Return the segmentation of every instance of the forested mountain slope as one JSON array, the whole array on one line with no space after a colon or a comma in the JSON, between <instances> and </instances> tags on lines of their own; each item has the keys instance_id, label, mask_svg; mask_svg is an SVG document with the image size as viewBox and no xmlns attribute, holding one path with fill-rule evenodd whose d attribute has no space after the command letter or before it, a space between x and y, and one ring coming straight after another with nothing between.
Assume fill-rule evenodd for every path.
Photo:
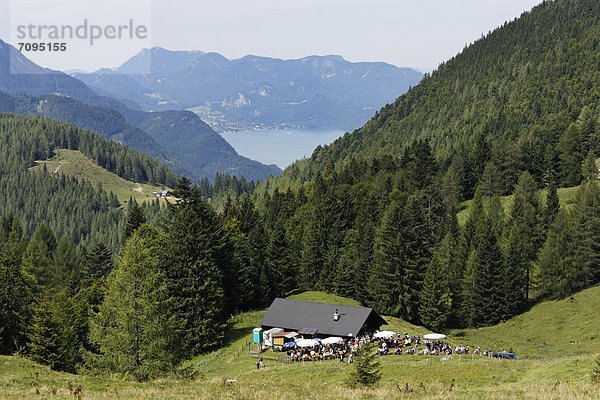
<instances>
[{"instance_id":1,"label":"forested mountain slope","mask_svg":"<svg viewBox=\"0 0 600 400\"><path fill-rule=\"evenodd\" d=\"M45 95L38 97L20 94L12 95L0 91L0 112L6 112L36 116L43 116L74 124L83 129L91 130L107 139L111 139L140 151L169 164L178 174L188 174L195 178L194 173L166 151L159 145L145 132L129 124L120 113L110 108L92 106L72 98L54 95Z\"/></svg>"},{"instance_id":2,"label":"forested mountain slope","mask_svg":"<svg viewBox=\"0 0 600 400\"><path fill-rule=\"evenodd\" d=\"M357 155L370 156L388 153L397 155L408 144L417 139L429 140L436 157L449 161L454 155L460 155L460 164L471 187L481 178L490 160L489 172L498 182L501 193L509 193L520 171L528 170L538 183L552 173L557 173L560 185L576 185L581 178L575 171L590 150L597 154L600 143L597 124L599 113L600 79L600 2L593 0L557 0L544 2L514 21L505 24L464 49L461 53L444 63L417 86L380 111L362 128L338 140L331 145L316 149L310 162L301 162L289 168L285 175L292 180L310 179L329 162L348 160Z\"/></svg>"},{"instance_id":3,"label":"forested mountain slope","mask_svg":"<svg viewBox=\"0 0 600 400\"><path fill-rule=\"evenodd\" d=\"M193 113L189 112L173 111L150 113L125 109L122 114L108 107L96 107L67 97L52 95L37 97L25 95L10 95L0 91L0 112L10 112L38 116L45 116L74 124L83 129L92 130L106 138L125 144L134 144L134 149L150 155L169 165L176 173L198 182L205 177L213 178L217 172L238 176L265 177L259 171L264 170L275 175L281 171L276 167L267 167L257 162L238 155L233 148Z\"/></svg>"},{"instance_id":4,"label":"forested mountain slope","mask_svg":"<svg viewBox=\"0 0 600 400\"><path fill-rule=\"evenodd\" d=\"M87 182L45 170L30 171L36 160L46 160L53 156L55 149L65 149L78 150L104 168L127 180L143 183L171 186L175 186L176 176L168 167L149 156L112 141L107 140L96 134L56 120L10 114L0 114L0 216L6 217L12 215L19 218L27 235L31 235L40 224L45 223L60 237L65 234L76 244L86 244L101 241L112 249L118 249L124 218L124 213L116 196Z\"/></svg>"}]
</instances>

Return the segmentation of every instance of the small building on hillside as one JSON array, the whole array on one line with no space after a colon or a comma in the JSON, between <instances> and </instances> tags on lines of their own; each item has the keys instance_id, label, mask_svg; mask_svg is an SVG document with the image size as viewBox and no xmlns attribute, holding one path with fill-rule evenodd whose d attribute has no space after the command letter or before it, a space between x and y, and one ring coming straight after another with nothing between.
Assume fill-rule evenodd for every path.
<instances>
[{"instance_id":1,"label":"small building on hillside","mask_svg":"<svg viewBox=\"0 0 600 400\"><path fill-rule=\"evenodd\" d=\"M161 198L166 198L170 195L168 191L163 189L157 192L153 192L152 191L151 196Z\"/></svg>"},{"instance_id":2,"label":"small building on hillside","mask_svg":"<svg viewBox=\"0 0 600 400\"><path fill-rule=\"evenodd\" d=\"M259 324L266 331L273 328L280 328L288 332L295 332L304 336L319 337L338 336L344 338L352 338L368 332L374 332L387 323L380 315L371 308L313 302L276 298Z\"/></svg>"},{"instance_id":3,"label":"small building on hillside","mask_svg":"<svg viewBox=\"0 0 600 400\"><path fill-rule=\"evenodd\" d=\"M289 342L293 342L295 339L299 337L298 333L294 332L281 332L274 335L273 336L272 346L274 350L277 350L282 351L285 344L285 343Z\"/></svg>"}]
</instances>

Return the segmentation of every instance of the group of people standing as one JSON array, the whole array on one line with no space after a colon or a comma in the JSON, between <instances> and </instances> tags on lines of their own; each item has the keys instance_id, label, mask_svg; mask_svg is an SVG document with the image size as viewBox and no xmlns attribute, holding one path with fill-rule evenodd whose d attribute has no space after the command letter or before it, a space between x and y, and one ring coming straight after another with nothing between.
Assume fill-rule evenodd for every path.
<instances>
[{"instance_id":1,"label":"group of people standing","mask_svg":"<svg viewBox=\"0 0 600 400\"><path fill-rule=\"evenodd\" d=\"M292 362L303 361L314 361L323 360L338 359L343 363L346 359L349 364L353 362L355 354L359 347L359 341L355 339L351 340L345 340L341 343L337 344L330 344L324 345L320 343L312 347L299 347L288 349L287 353L288 361Z\"/></svg>"},{"instance_id":2,"label":"group of people standing","mask_svg":"<svg viewBox=\"0 0 600 400\"><path fill-rule=\"evenodd\" d=\"M423 339L417 336L410 336L406 333L399 335L394 338L386 338L376 339L378 342L377 354L382 355L394 354L397 355L444 355L448 356L454 354L470 354L470 347L461 345L454 347L445 342L434 340ZM473 354L480 354L480 350L478 347Z\"/></svg>"}]
</instances>

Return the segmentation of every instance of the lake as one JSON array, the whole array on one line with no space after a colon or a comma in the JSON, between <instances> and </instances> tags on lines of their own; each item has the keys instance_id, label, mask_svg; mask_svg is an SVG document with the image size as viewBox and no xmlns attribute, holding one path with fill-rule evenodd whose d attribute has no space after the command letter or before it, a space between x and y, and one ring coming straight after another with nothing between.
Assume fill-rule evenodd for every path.
<instances>
[{"instance_id":1,"label":"lake","mask_svg":"<svg viewBox=\"0 0 600 400\"><path fill-rule=\"evenodd\" d=\"M228 133L221 133L221 136L229 142L239 154L268 165L275 164L283 169L291 164L296 160L311 156L315 148L319 145L329 144L345 133L345 131L329 129L304 130L296 129L282 129L280 130L250 130Z\"/></svg>"}]
</instances>

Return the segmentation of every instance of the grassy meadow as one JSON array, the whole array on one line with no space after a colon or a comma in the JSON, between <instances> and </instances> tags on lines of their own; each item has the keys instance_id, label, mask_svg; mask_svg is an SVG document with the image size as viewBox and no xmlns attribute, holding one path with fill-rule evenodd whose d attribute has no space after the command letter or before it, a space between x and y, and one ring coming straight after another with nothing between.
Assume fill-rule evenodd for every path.
<instances>
[{"instance_id":1,"label":"grassy meadow","mask_svg":"<svg viewBox=\"0 0 600 400\"><path fill-rule=\"evenodd\" d=\"M128 381L117 377L78 375L55 372L21 357L0 357L0 398L65 399L81 398L92 399L406 399L600 399L600 388L590 383L590 372L600 351L600 341L596 339L596 332L600 332L600 323L595 312L600 304L600 286L583 291L566 300L543 302L520 316L494 327L449 332L448 342L498 350L511 349L522 357L521 361L499 360L475 356L457 356L443 363L439 356L385 356L379 358L383 377L374 389L349 389L344 382L353 365L333 360L318 362L285 364L275 361L276 355L269 350L263 353L266 368L256 370L256 358L247 355L247 342L251 340L251 329L257 326L265 311L252 311L232 317L224 344L221 348L184 363L182 367L194 372L193 378L173 377L141 383ZM395 318L385 317L389 324L383 328L422 336L429 331ZM290 297L299 300L332 302L352 304L352 300L316 292L303 292Z\"/></svg>"},{"instance_id":2,"label":"grassy meadow","mask_svg":"<svg viewBox=\"0 0 600 400\"><path fill-rule=\"evenodd\" d=\"M163 189L162 187L148 184L138 183L126 180L111 172L97 165L95 162L76 150L56 149L55 156L48 160L38 161L36 166L31 169L38 170L45 166L48 171L58 174L62 174L79 179L85 180L96 186L101 185L106 191L114 193L122 204L129 200L130 196L139 202L155 200L151 193Z\"/></svg>"}]
</instances>

